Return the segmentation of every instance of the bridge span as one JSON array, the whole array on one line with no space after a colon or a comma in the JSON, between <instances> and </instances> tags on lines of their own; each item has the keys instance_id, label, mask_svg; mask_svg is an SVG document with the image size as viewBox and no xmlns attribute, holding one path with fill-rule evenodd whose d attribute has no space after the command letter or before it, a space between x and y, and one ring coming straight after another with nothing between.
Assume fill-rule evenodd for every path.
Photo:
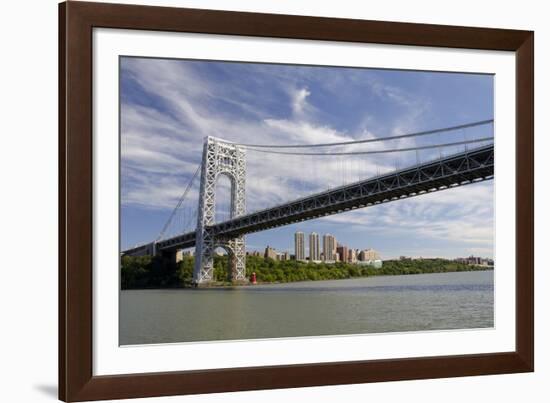
<instances>
[{"instance_id":1,"label":"bridge span","mask_svg":"<svg viewBox=\"0 0 550 403\"><path fill-rule=\"evenodd\" d=\"M318 193L277 206L247 214L241 215L229 220L207 226L206 229L210 235L218 239L232 239L251 233L352 210L425 194L492 179L494 174L494 145L491 144L413 166ZM177 250L196 246L196 230L156 242L154 242L123 251L124 255L166 254L175 256Z\"/></svg>"}]
</instances>

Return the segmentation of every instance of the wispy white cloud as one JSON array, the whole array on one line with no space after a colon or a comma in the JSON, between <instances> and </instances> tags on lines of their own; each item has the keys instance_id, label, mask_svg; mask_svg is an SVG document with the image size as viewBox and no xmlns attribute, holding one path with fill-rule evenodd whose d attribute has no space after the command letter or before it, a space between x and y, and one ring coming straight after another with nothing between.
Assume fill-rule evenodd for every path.
<instances>
[{"instance_id":1,"label":"wispy white cloud","mask_svg":"<svg viewBox=\"0 0 550 403\"><path fill-rule=\"evenodd\" d=\"M122 204L167 210L174 206L199 162L204 136L214 136L240 143L284 144L293 143L325 143L376 138L430 128L431 100L383 80L375 75L349 71L344 75L335 70L314 79L298 67L276 69L271 66L224 66L215 81L194 64L172 60L140 59L123 59L123 74L143 95L133 95L123 99L121 116ZM478 184L321 219L336 225L344 225L352 231L375 231L382 236L415 234L424 239L442 239L465 245L473 251L492 250L492 185ZM416 155L408 154L397 163L395 155L326 158L277 156L248 151L247 190L248 211L256 210L319 191L414 163ZM331 123L330 112L313 104L314 95L322 93L322 99L337 101L354 94L344 94L342 89L346 83L357 90L355 124L342 129ZM393 111L391 119L377 117L376 112L362 106L362 98L373 97ZM377 148L398 148L414 146L416 140L402 139L387 145L376 144ZM242 67L244 81L228 73ZM197 188L189 194L190 200L197 200ZM434 155L435 151L424 154L424 158Z\"/></svg>"},{"instance_id":2,"label":"wispy white cloud","mask_svg":"<svg viewBox=\"0 0 550 403\"><path fill-rule=\"evenodd\" d=\"M301 88L292 91L291 95L292 103L292 109L295 115L299 115L303 114L309 106L307 101L307 97L311 95L310 91L306 88Z\"/></svg>"}]
</instances>

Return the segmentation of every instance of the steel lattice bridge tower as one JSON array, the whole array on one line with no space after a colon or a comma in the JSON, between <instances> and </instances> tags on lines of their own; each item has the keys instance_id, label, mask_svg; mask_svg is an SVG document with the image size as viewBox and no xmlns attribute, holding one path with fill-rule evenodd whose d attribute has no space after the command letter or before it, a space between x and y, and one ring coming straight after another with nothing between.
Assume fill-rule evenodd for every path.
<instances>
[{"instance_id":1,"label":"steel lattice bridge tower","mask_svg":"<svg viewBox=\"0 0 550 403\"><path fill-rule=\"evenodd\" d=\"M195 247L195 259L193 275L193 283L197 286L204 285L214 280L213 270L214 252L220 246L229 255L228 280L238 283L247 282L246 269L245 234L252 233L299 222L421 195L493 179L494 171L494 144L469 149L465 146L465 151L436 159L361 180L307 196L276 206L250 213L246 213L246 149L257 150L257 146L237 144L213 137L207 137L204 142L200 172L200 184L196 230L161 239L167 225L155 241L126 250L122 254L131 256L160 255L167 264L175 263L177 250ZM220 176L227 176L231 183L229 220L215 223L216 201L216 183ZM412 150L473 143L489 140L487 138L398 150L368 151L363 154ZM423 135L449 130L448 128L412 134ZM190 182L174 212L178 209L190 188ZM295 152L275 151L269 153L290 154ZM319 153L295 154L300 155L330 155ZM478 126L480 122L457 127ZM409 137L413 135L402 135L393 138ZM192 180L199 173L198 168ZM380 140L364 140L363 142Z\"/></svg>"},{"instance_id":2,"label":"steel lattice bridge tower","mask_svg":"<svg viewBox=\"0 0 550 403\"><path fill-rule=\"evenodd\" d=\"M193 283L199 284L213 280L213 257L215 249L221 246L229 255L229 281L246 281L245 258L245 242L244 235L238 235L232 236L214 233L212 226L215 222L216 183L219 176L224 175L230 179L231 186L230 201L230 215L231 219L245 214L245 186L246 168L245 151L242 147L221 141L213 137L209 137L205 140L202 159L202 169L200 182L199 205L196 235L195 265L193 275Z\"/></svg>"}]
</instances>

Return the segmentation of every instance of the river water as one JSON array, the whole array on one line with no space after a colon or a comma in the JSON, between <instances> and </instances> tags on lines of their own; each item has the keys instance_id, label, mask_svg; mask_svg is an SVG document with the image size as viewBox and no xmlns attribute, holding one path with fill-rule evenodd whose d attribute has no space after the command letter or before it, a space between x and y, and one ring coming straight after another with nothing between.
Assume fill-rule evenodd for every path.
<instances>
[{"instance_id":1,"label":"river water","mask_svg":"<svg viewBox=\"0 0 550 403\"><path fill-rule=\"evenodd\" d=\"M493 327L494 310L493 299L493 271L466 272L374 277L350 279L209 289L148 290L125 290L120 293L120 345L178 342L351 334Z\"/></svg>"}]
</instances>

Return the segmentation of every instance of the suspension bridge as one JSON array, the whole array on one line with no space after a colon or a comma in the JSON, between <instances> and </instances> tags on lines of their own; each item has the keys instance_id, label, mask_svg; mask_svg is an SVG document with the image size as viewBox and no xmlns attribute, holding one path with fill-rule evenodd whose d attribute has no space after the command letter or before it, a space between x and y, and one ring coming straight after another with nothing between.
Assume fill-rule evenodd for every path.
<instances>
[{"instance_id":1,"label":"suspension bridge","mask_svg":"<svg viewBox=\"0 0 550 403\"><path fill-rule=\"evenodd\" d=\"M193 281L197 286L213 281L213 257L216 249L222 247L229 255L228 278L235 282L246 282L246 258L245 235L303 221L341 213L492 179L494 174L493 120L485 120L456 126L391 136L313 144L254 144L236 143L213 137L204 138L202 158L163 228L155 240L123 251L123 256L160 255L167 264L175 263L177 250L195 247L195 262ZM307 171L314 172L316 179L296 184L310 193L267 207L259 205L253 212L246 212L247 160L256 155L258 163L265 162L270 155L278 165L286 166L285 158L293 158L303 165L294 175L301 178ZM230 179L229 216L221 220L216 218L217 182L222 175ZM315 182L325 184L326 180L318 181L319 167L303 162L321 160L325 177L336 178L342 173L343 181L336 185L332 183L325 189L315 189L308 185ZM380 165L371 163L378 156L407 155L408 158L396 159L390 169L380 172ZM386 144L396 142L401 146L371 149L373 143ZM196 202L188 196L197 184L199 188ZM475 130L475 137L467 136L467 132ZM446 135L447 139L442 142L440 137ZM429 153L423 159L420 153ZM432 141L437 136L437 143Z\"/></svg>"}]
</instances>

